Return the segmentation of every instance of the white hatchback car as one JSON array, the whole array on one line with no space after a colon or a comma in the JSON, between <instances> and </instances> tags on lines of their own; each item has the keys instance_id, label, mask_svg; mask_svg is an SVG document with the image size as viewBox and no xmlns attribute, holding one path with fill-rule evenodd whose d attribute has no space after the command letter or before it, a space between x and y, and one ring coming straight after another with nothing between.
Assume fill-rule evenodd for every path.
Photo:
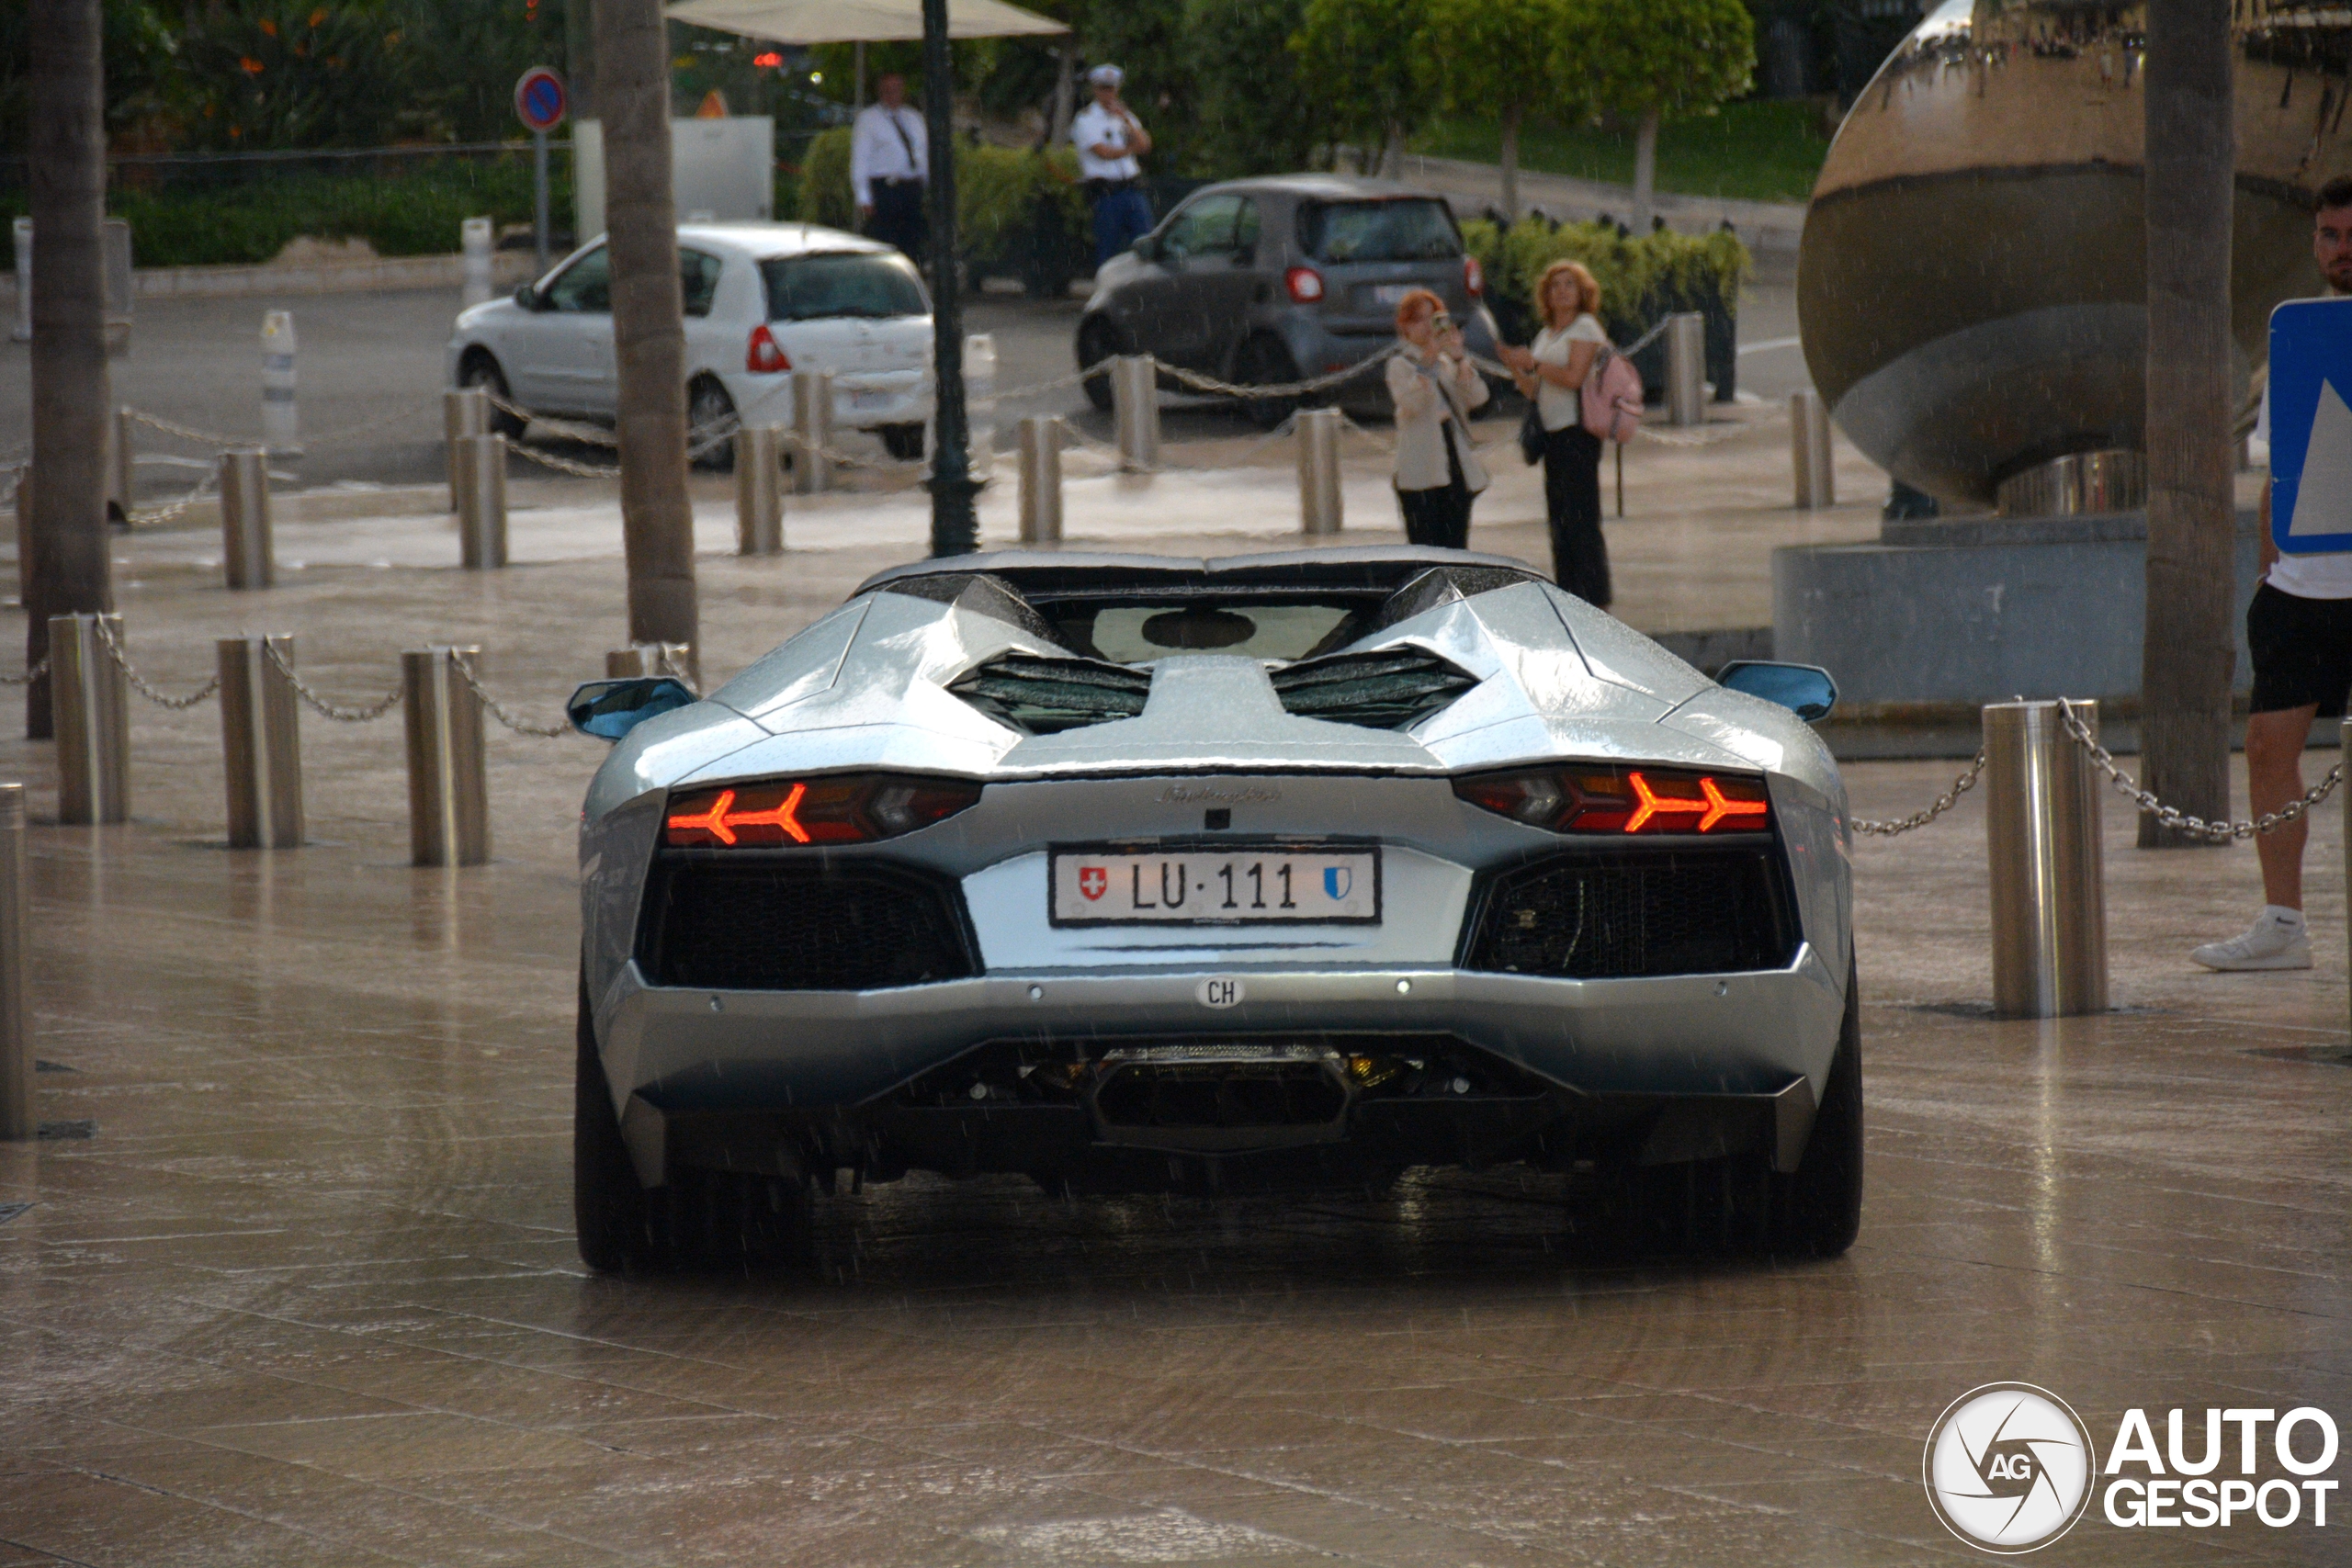
<instances>
[{"instance_id":1,"label":"white hatchback car","mask_svg":"<svg viewBox=\"0 0 2352 1568\"><path fill-rule=\"evenodd\" d=\"M678 228L691 440L704 443L739 422L790 423L793 416L792 369L832 370L837 427L874 430L895 458L920 458L931 412L932 315L929 299L913 264L893 247L838 230L802 224L695 224ZM538 413L607 423L616 415L616 378L608 250L601 235L538 281L458 314L447 361L450 386L487 388L503 400ZM502 412L494 427L514 438L523 422ZM722 444L711 455L723 464L729 448Z\"/></svg>"}]
</instances>

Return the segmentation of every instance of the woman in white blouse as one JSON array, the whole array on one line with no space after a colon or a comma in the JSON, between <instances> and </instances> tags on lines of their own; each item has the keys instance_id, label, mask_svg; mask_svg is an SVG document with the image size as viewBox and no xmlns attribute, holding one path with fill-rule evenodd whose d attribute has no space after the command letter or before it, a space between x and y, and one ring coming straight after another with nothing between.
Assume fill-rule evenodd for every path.
<instances>
[{"instance_id":1,"label":"woman in white blouse","mask_svg":"<svg viewBox=\"0 0 2352 1568\"><path fill-rule=\"evenodd\" d=\"M1611 578L1602 532L1600 483L1600 439L1583 428L1581 389L1599 352L1610 344L1597 316L1601 302L1600 288L1589 271L1577 262L1561 260L1544 269L1534 295L1545 325L1528 348L1502 347L1502 357L1512 367L1521 393L1535 400L1543 428L1545 493L1556 583L1598 607L1606 608L1611 601Z\"/></svg>"},{"instance_id":2,"label":"woman in white blouse","mask_svg":"<svg viewBox=\"0 0 2352 1568\"><path fill-rule=\"evenodd\" d=\"M1460 549L1466 547L1471 506L1488 480L1466 434L1467 412L1488 400L1488 389L1469 362L1461 333L1435 292L1414 288L1398 302L1396 320L1403 347L1385 365L1385 379L1395 408L1396 447L1394 482L1408 538L1414 544Z\"/></svg>"}]
</instances>

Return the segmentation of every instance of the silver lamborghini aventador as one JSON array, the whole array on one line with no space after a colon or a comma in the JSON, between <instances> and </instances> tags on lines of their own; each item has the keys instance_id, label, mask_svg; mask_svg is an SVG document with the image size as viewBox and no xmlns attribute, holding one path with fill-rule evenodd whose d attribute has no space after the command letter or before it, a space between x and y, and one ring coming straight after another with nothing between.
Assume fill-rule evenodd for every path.
<instances>
[{"instance_id":1,"label":"silver lamborghini aventador","mask_svg":"<svg viewBox=\"0 0 2352 1568\"><path fill-rule=\"evenodd\" d=\"M1820 671L1754 663L1709 678L1513 560L1430 548L1342 548L1204 560L1071 553L984 554L896 568L702 700L672 681L594 682L572 699L575 724L617 741L584 802L575 1201L582 1256L604 1270L774 1253L801 1230L820 1183L1010 1172L1073 1193L1382 1184L1408 1167L1524 1165L1589 1190L1601 1208L1682 1237L1821 1255L1844 1250L1860 1221L1862 1116L1844 792L1830 753L1807 726L1835 696Z\"/></svg>"}]
</instances>

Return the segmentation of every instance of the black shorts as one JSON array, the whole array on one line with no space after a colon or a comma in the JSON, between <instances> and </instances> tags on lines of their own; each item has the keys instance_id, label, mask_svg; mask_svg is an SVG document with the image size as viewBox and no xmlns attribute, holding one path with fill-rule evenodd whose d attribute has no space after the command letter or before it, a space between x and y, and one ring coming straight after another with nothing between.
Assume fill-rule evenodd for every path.
<instances>
[{"instance_id":1,"label":"black shorts","mask_svg":"<svg viewBox=\"0 0 2352 1568\"><path fill-rule=\"evenodd\" d=\"M2315 705L2321 716L2340 718L2346 712L2347 694L2352 692L2352 599L2309 599L2284 592L2266 581L2258 587L2246 614L2246 630L2254 674L2251 710L2258 714Z\"/></svg>"}]
</instances>

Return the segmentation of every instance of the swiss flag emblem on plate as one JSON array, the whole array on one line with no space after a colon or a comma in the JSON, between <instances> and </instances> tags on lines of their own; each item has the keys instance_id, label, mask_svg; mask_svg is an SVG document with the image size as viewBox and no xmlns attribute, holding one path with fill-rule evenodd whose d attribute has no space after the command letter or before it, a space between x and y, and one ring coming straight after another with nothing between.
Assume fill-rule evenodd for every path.
<instances>
[{"instance_id":1,"label":"swiss flag emblem on plate","mask_svg":"<svg viewBox=\"0 0 2352 1568\"><path fill-rule=\"evenodd\" d=\"M1099 866L1081 866L1079 874L1079 887L1083 897L1091 901L1099 900L1107 889L1107 870Z\"/></svg>"}]
</instances>

